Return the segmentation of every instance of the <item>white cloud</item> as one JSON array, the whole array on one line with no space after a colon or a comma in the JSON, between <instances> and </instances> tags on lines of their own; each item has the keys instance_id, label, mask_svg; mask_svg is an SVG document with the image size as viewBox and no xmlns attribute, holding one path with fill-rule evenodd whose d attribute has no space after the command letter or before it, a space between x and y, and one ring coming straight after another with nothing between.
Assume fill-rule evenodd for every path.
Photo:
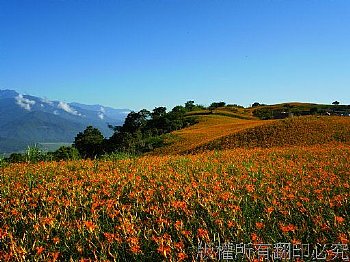
<instances>
[{"instance_id":1,"label":"white cloud","mask_svg":"<svg viewBox=\"0 0 350 262\"><path fill-rule=\"evenodd\" d=\"M104 118L104 114L101 112L100 113L99 111L98 116L102 121Z\"/></svg>"},{"instance_id":2,"label":"white cloud","mask_svg":"<svg viewBox=\"0 0 350 262\"><path fill-rule=\"evenodd\" d=\"M15 97L16 101L17 104L24 109L28 111L32 110L31 109L31 106L35 104L35 101L25 98L24 98L22 94L19 94L19 95Z\"/></svg>"},{"instance_id":3,"label":"white cloud","mask_svg":"<svg viewBox=\"0 0 350 262\"><path fill-rule=\"evenodd\" d=\"M44 103L48 104L52 106L53 104L53 102L46 98L42 98L41 101Z\"/></svg>"},{"instance_id":4,"label":"white cloud","mask_svg":"<svg viewBox=\"0 0 350 262\"><path fill-rule=\"evenodd\" d=\"M69 113L75 115L80 116L82 115L67 104L67 103L60 101L58 105L57 106L58 108L63 110Z\"/></svg>"},{"instance_id":5,"label":"white cloud","mask_svg":"<svg viewBox=\"0 0 350 262\"><path fill-rule=\"evenodd\" d=\"M59 112L56 110L54 110L53 113L55 115L59 115Z\"/></svg>"}]
</instances>

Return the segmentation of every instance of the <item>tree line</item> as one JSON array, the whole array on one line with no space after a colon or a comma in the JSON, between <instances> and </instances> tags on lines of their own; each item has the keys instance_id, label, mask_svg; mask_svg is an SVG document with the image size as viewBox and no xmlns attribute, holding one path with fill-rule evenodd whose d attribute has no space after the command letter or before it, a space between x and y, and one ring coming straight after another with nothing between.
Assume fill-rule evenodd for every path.
<instances>
[{"instance_id":1,"label":"tree line","mask_svg":"<svg viewBox=\"0 0 350 262\"><path fill-rule=\"evenodd\" d=\"M164 145L164 135L173 131L181 129L197 123L195 116L186 116L188 112L215 108L219 106L224 106L225 102L216 102L207 107L197 104L193 101L188 101L183 105L176 106L168 112L166 107L157 107L150 111L143 109L137 112L133 111L128 114L123 125L119 126L108 125L114 131L111 137L105 138L98 128L89 125L84 131L78 133L75 138L72 146L63 146L53 152L44 152L36 146L29 147L24 153L12 153L9 157L0 159L1 163L49 161L67 160L85 158L97 158L115 153L134 155L141 154L147 152Z\"/></svg>"},{"instance_id":2,"label":"tree line","mask_svg":"<svg viewBox=\"0 0 350 262\"><path fill-rule=\"evenodd\" d=\"M132 111L127 116L122 126L109 126L114 132L110 138L104 138L101 132L97 129L91 126L87 127L83 132L78 133L75 138L73 146L78 149L80 155L84 158L93 158L105 154L116 152L126 152L136 154L147 152L163 145L164 143L162 135L197 123L195 117L186 116L187 112L200 109L202 107L194 104L194 101L189 101L183 106L176 106L168 113L166 107L157 107L150 111L143 109L137 112Z\"/></svg>"}]
</instances>

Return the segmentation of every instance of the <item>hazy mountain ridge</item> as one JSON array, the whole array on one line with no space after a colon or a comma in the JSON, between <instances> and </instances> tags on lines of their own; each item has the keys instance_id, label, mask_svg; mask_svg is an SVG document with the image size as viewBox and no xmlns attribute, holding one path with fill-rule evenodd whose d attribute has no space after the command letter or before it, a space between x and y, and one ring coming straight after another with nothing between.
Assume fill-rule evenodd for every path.
<instances>
[{"instance_id":1,"label":"hazy mountain ridge","mask_svg":"<svg viewBox=\"0 0 350 262\"><path fill-rule=\"evenodd\" d=\"M121 125L130 110L126 109L116 109L99 105L86 105L79 103L68 103L61 101L53 101L43 98L27 95L23 95L13 90L0 90L0 153L16 151L24 148L29 144L44 142L72 142L77 133L84 130L86 126L92 125L100 129L103 134L108 137L113 133L108 127L108 124L117 125Z\"/></svg>"}]
</instances>

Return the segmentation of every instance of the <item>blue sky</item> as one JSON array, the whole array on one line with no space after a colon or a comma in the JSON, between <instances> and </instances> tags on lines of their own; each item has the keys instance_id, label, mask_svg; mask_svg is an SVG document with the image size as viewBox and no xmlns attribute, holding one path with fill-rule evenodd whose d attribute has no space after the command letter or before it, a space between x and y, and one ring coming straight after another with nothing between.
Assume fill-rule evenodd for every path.
<instances>
[{"instance_id":1,"label":"blue sky","mask_svg":"<svg viewBox=\"0 0 350 262\"><path fill-rule=\"evenodd\" d=\"M247 106L253 102L272 103L292 101L327 103L337 100L344 104L350 104L350 1L344 0L151 0L0 0L0 89L13 89L20 92L69 102L76 101L89 104L98 103L109 106L138 110L143 108L152 109L156 106L166 106L170 109L175 105L191 100L206 105L214 101L223 101Z\"/></svg>"}]
</instances>

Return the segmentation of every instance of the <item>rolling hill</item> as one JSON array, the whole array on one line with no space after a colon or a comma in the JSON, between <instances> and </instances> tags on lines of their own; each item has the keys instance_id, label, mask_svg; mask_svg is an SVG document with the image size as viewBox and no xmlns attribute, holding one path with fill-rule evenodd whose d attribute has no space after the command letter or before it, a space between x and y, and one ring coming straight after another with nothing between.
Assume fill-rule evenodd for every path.
<instances>
[{"instance_id":1,"label":"rolling hill","mask_svg":"<svg viewBox=\"0 0 350 262\"><path fill-rule=\"evenodd\" d=\"M251 108L244 111L233 113L229 110L221 109L212 111L212 113L206 112L202 112L190 113L198 116L199 123L187 128L170 133L166 137L167 146L157 149L151 154L179 154L194 153L207 150L216 150L238 148L249 148L260 147L264 148L286 146L305 146L329 143L350 143L350 117L340 116L303 116L291 117L283 119L261 120L253 116Z\"/></svg>"},{"instance_id":2,"label":"rolling hill","mask_svg":"<svg viewBox=\"0 0 350 262\"><path fill-rule=\"evenodd\" d=\"M214 113L215 114L199 115L197 116L199 123L184 129L173 132L167 135L165 139L167 145L163 147L155 149L151 154L179 154L190 151L195 148L212 141L249 128L263 125L271 121L264 121L257 119L248 120L231 116Z\"/></svg>"},{"instance_id":3,"label":"rolling hill","mask_svg":"<svg viewBox=\"0 0 350 262\"><path fill-rule=\"evenodd\" d=\"M257 147L264 148L294 146L307 146L334 143L343 143L350 144L350 117L328 116L321 117L319 116L303 116L280 120L276 120L267 124L251 128L247 128L241 131L232 133L232 134L215 139L207 143L203 143L199 146L195 147L188 151L192 153L205 150L215 150L239 148L253 148Z\"/></svg>"}]
</instances>

